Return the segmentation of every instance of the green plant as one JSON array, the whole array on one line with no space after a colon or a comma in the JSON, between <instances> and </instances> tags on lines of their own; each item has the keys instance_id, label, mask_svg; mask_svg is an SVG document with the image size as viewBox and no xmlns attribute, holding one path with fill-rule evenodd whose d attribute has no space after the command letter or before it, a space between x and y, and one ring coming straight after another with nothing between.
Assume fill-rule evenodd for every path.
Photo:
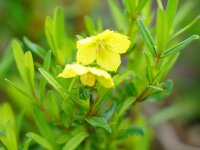
<instances>
[{"instance_id":1,"label":"green plant","mask_svg":"<svg viewBox=\"0 0 200 150\"><path fill-rule=\"evenodd\" d=\"M138 107L141 101L150 101L157 102L165 99L170 93L172 88L172 84L171 80L164 81L166 76L173 66L182 50L194 40L199 39L199 35L193 35L187 39L181 42L175 38L185 31L192 23L180 30L176 31L174 25L175 16L178 4L178 0L168 0L167 7L164 8L161 0L158 0L158 7L156 19L156 25L150 30L148 26L152 25L153 15L151 8L152 1L148 0L123 0L123 10L118 7L117 3L113 0L109 0L109 4L113 18L116 24L116 30L122 34L107 30L103 33L102 28L102 22L99 20L96 25L89 16L85 18L85 22L88 35L93 35L94 40L92 44L83 48L83 52L92 47L96 44L100 50L106 48L96 41L96 37L108 32L108 37L105 35L105 41L116 49L120 47L124 49L122 60L124 60L119 69L120 61L116 65L114 58L109 60L114 54L104 56L102 61L95 62L91 55L83 56L93 61L86 60L82 61L82 57L83 53L79 52L81 47L79 42L85 39L84 35L76 35L79 41L76 47L76 37L70 37L65 34L64 17L62 10L58 7L53 18L47 17L45 24L45 33L50 50L48 50L32 42L28 38L24 38L25 46L17 40L13 40L12 45L12 51L20 77L13 78L14 81L6 79L9 85L7 92L15 98L20 107L20 113L14 114L9 104L5 103L1 105L0 114L0 139L3 145L10 150L25 149L40 149L40 147L50 150L68 150L79 149L83 150L100 149L137 149L141 150L149 149L153 135L151 129L142 115L138 113ZM65 64L72 63L76 61L75 55L79 63L84 64L74 68L67 64L64 70ZM22 46L31 50L24 52ZM92 70L96 67L106 70ZM78 48L79 58L76 54L76 48ZM147 16L146 20L138 16ZM68 79L58 78L58 76L67 78ZM80 82L78 75L82 77ZM109 61L114 62L109 65ZM119 58L118 53L115 57ZM87 39L83 43L87 43ZM87 77L83 77L86 73ZM95 80L99 81L95 84Z\"/></svg>"}]
</instances>

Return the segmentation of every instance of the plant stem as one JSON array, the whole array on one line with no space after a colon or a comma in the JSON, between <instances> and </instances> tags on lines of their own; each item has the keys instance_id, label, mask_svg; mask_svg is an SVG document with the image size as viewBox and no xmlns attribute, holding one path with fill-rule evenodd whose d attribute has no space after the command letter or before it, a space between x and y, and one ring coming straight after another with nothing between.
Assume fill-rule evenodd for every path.
<instances>
[{"instance_id":1,"label":"plant stem","mask_svg":"<svg viewBox=\"0 0 200 150\"><path fill-rule=\"evenodd\" d=\"M85 115L85 117L86 117L92 114L96 105L100 99L101 98L97 97L93 104L90 108Z\"/></svg>"}]
</instances>

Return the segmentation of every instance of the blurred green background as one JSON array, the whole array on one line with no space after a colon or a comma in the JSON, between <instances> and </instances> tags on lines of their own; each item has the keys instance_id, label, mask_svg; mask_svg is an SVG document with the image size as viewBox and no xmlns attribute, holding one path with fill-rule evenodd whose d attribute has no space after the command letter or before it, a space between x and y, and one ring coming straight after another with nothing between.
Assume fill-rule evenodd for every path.
<instances>
[{"instance_id":1,"label":"blurred green background","mask_svg":"<svg viewBox=\"0 0 200 150\"><path fill-rule=\"evenodd\" d=\"M15 38L22 40L24 35L33 41L42 45L46 45L44 30L44 25L45 17L52 15L56 6L62 7L65 13L66 28L68 32L73 36L80 33L85 30L84 19L85 15L91 16L94 20L101 18L104 25L104 29L109 28L114 29L109 9L107 0L36 0L32 1L28 0L0 0L0 61L9 49L9 45L12 39ZM188 143L200 146L200 141L191 140L191 138L200 138L200 61L200 41L195 42L184 50L173 69L168 77L172 79L174 83L173 94L165 101L160 103L159 105L161 113L155 116L155 118L164 117L163 121L169 120L173 119L176 128L181 128L180 132L187 130L185 133L191 136ZM200 14L200 0L180 0L179 6L184 6L180 10L182 15L176 18L184 17L180 23L178 19L175 21L179 22L179 29L183 27L193 20L196 16ZM4 90L4 77L14 76L11 72L16 68L12 67L15 64L9 56L7 57L11 60L5 63L10 66L9 69L5 69L0 62L0 103L9 99ZM182 40L193 34L197 34L200 35L200 21L199 21L183 34ZM154 8L156 10L156 0ZM176 111L171 112L172 108Z\"/></svg>"}]
</instances>

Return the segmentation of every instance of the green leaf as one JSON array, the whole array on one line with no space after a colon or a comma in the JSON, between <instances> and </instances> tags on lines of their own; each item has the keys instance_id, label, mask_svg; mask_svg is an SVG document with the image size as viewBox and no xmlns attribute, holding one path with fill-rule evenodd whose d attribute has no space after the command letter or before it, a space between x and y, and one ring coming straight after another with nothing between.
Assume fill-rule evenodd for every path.
<instances>
[{"instance_id":1,"label":"green leaf","mask_svg":"<svg viewBox=\"0 0 200 150\"><path fill-rule=\"evenodd\" d=\"M123 5L125 6L126 10L131 18L133 15L134 17L135 13L138 13L134 10L136 10L136 2L132 0L123 0Z\"/></svg>"},{"instance_id":2,"label":"green leaf","mask_svg":"<svg viewBox=\"0 0 200 150\"><path fill-rule=\"evenodd\" d=\"M28 80L31 87L34 88L34 83L35 85L34 80L34 67L32 55L30 51L27 51L24 55L24 62L26 71L26 75Z\"/></svg>"},{"instance_id":3,"label":"green leaf","mask_svg":"<svg viewBox=\"0 0 200 150\"><path fill-rule=\"evenodd\" d=\"M51 51L48 51L46 54L46 55L44 59L43 69L47 71L49 71L51 64ZM39 88L40 90L40 99L43 100L44 99L45 91L46 82L45 78L42 78L40 82Z\"/></svg>"},{"instance_id":4,"label":"green leaf","mask_svg":"<svg viewBox=\"0 0 200 150\"><path fill-rule=\"evenodd\" d=\"M62 108L68 118L71 118L73 116L74 112L74 102L68 99L67 99L63 101L62 104Z\"/></svg>"},{"instance_id":5,"label":"green leaf","mask_svg":"<svg viewBox=\"0 0 200 150\"><path fill-rule=\"evenodd\" d=\"M101 33L103 31L103 27L101 19L99 18L97 21L97 29L98 33Z\"/></svg>"},{"instance_id":6,"label":"green leaf","mask_svg":"<svg viewBox=\"0 0 200 150\"><path fill-rule=\"evenodd\" d=\"M4 76L5 73L9 70L10 70L11 64L12 66L13 59L13 55L10 53L12 53L11 50L12 50L10 46L9 45L9 49L8 47L7 49L3 55L0 59L1 59L0 64L0 78Z\"/></svg>"},{"instance_id":7,"label":"green leaf","mask_svg":"<svg viewBox=\"0 0 200 150\"><path fill-rule=\"evenodd\" d=\"M119 85L126 79L130 76L135 76L135 73L132 71L128 71L124 73L123 74L114 76L114 82L115 86L118 86Z\"/></svg>"},{"instance_id":8,"label":"green leaf","mask_svg":"<svg viewBox=\"0 0 200 150\"><path fill-rule=\"evenodd\" d=\"M63 89L61 85L51 76L48 72L41 68L38 68L38 69L44 78L58 91L61 95L65 97L65 94L63 93Z\"/></svg>"},{"instance_id":9,"label":"green leaf","mask_svg":"<svg viewBox=\"0 0 200 150\"><path fill-rule=\"evenodd\" d=\"M158 51L163 51L166 45L167 40L168 36L167 33L168 35L167 21L165 13L163 9L158 9L157 14L156 29L156 42Z\"/></svg>"},{"instance_id":10,"label":"green leaf","mask_svg":"<svg viewBox=\"0 0 200 150\"><path fill-rule=\"evenodd\" d=\"M6 102L2 104L0 108L1 109L0 112L0 119L1 117L0 121L0 125L4 128L6 128L6 127L9 121L9 125L10 123L14 129L15 127L15 119L12 108L11 107L9 103Z\"/></svg>"},{"instance_id":11,"label":"green leaf","mask_svg":"<svg viewBox=\"0 0 200 150\"><path fill-rule=\"evenodd\" d=\"M128 97L133 96L137 96L138 94L136 87L136 86L132 81L128 81L128 79L125 83L125 87L126 93Z\"/></svg>"},{"instance_id":12,"label":"green leaf","mask_svg":"<svg viewBox=\"0 0 200 150\"><path fill-rule=\"evenodd\" d=\"M199 36L197 35L192 35L191 37L179 43L173 47L163 52L162 56L160 57L163 58L164 58L177 53L184 49L185 47L193 41L199 39Z\"/></svg>"},{"instance_id":13,"label":"green leaf","mask_svg":"<svg viewBox=\"0 0 200 150\"><path fill-rule=\"evenodd\" d=\"M83 131L80 132L69 140L64 146L62 149L63 150L75 150L81 143L86 137L88 137L89 134L87 132Z\"/></svg>"},{"instance_id":14,"label":"green leaf","mask_svg":"<svg viewBox=\"0 0 200 150\"><path fill-rule=\"evenodd\" d=\"M56 48L57 46L60 50L62 47L62 45L66 37L65 36L65 32L64 17L64 13L62 9L57 7L54 14L55 14L54 17L54 24L55 32Z\"/></svg>"},{"instance_id":15,"label":"green leaf","mask_svg":"<svg viewBox=\"0 0 200 150\"><path fill-rule=\"evenodd\" d=\"M53 150L53 148L49 142L39 135L35 133L31 132L30 132L26 134L28 137L32 139L37 143L44 148L48 150Z\"/></svg>"},{"instance_id":16,"label":"green leaf","mask_svg":"<svg viewBox=\"0 0 200 150\"><path fill-rule=\"evenodd\" d=\"M57 119L59 118L59 112L60 114L58 103L53 92L51 90L48 94L48 104L47 104L49 107L48 106L49 112L50 113Z\"/></svg>"},{"instance_id":17,"label":"green leaf","mask_svg":"<svg viewBox=\"0 0 200 150\"><path fill-rule=\"evenodd\" d=\"M95 127L98 127L103 128L109 132L111 133L111 129L109 125L105 119L104 118L96 117L88 117L84 119L91 125Z\"/></svg>"},{"instance_id":18,"label":"green leaf","mask_svg":"<svg viewBox=\"0 0 200 150\"><path fill-rule=\"evenodd\" d=\"M28 139L25 143L23 147L23 150L28 150L29 148L29 146L32 140L33 139L29 138Z\"/></svg>"},{"instance_id":19,"label":"green leaf","mask_svg":"<svg viewBox=\"0 0 200 150\"><path fill-rule=\"evenodd\" d=\"M53 20L49 17L47 17L45 21L45 34L49 45L51 49L51 50L57 59L56 45L54 40L55 36L54 38L54 32L55 32Z\"/></svg>"},{"instance_id":20,"label":"green leaf","mask_svg":"<svg viewBox=\"0 0 200 150\"><path fill-rule=\"evenodd\" d=\"M93 35L95 32L95 27L94 23L90 17L89 16L85 16L84 19L85 24L88 32L90 34L88 35Z\"/></svg>"},{"instance_id":21,"label":"green leaf","mask_svg":"<svg viewBox=\"0 0 200 150\"><path fill-rule=\"evenodd\" d=\"M7 79L4 80L6 81L15 88L22 94L32 100L35 100L27 93L26 93L24 89L22 89L17 85L11 81Z\"/></svg>"},{"instance_id":22,"label":"green leaf","mask_svg":"<svg viewBox=\"0 0 200 150\"><path fill-rule=\"evenodd\" d=\"M162 0L157 0L158 8L164 10L162 2Z\"/></svg>"},{"instance_id":23,"label":"green leaf","mask_svg":"<svg viewBox=\"0 0 200 150\"><path fill-rule=\"evenodd\" d=\"M139 0L139 3L137 8L138 12L142 12L141 11L149 1L150 0Z\"/></svg>"},{"instance_id":24,"label":"green leaf","mask_svg":"<svg viewBox=\"0 0 200 150\"><path fill-rule=\"evenodd\" d=\"M128 24L126 19L124 15L123 14L122 10L119 9L121 8L119 8L114 0L109 0L108 3L109 1L109 6L114 20L115 22L116 27L117 25L118 30L123 30L126 34L128 29Z\"/></svg>"},{"instance_id":25,"label":"green leaf","mask_svg":"<svg viewBox=\"0 0 200 150\"><path fill-rule=\"evenodd\" d=\"M142 37L147 46L149 50L152 55L152 56L156 57L157 53L155 47L154 41L152 36L151 35L149 31L145 25L142 19L140 18L136 19L138 20L139 29Z\"/></svg>"},{"instance_id":26,"label":"green leaf","mask_svg":"<svg viewBox=\"0 0 200 150\"><path fill-rule=\"evenodd\" d=\"M144 131L143 128L142 128L138 126L132 126L134 127L130 127L127 129L121 129L117 132L119 132L119 136L118 134L117 139L124 139L134 135L138 135L143 136L144 135Z\"/></svg>"},{"instance_id":27,"label":"green leaf","mask_svg":"<svg viewBox=\"0 0 200 150\"><path fill-rule=\"evenodd\" d=\"M26 76L24 62L24 54L20 44L17 40L13 40L12 45L13 52L15 60L18 70L20 74L20 75L25 82L27 81Z\"/></svg>"},{"instance_id":28,"label":"green leaf","mask_svg":"<svg viewBox=\"0 0 200 150\"><path fill-rule=\"evenodd\" d=\"M26 37L24 37L23 40L25 43L30 49L32 51L36 54L41 58L44 59L46 53L45 49L44 49L40 46L32 42Z\"/></svg>"},{"instance_id":29,"label":"green leaf","mask_svg":"<svg viewBox=\"0 0 200 150\"><path fill-rule=\"evenodd\" d=\"M117 118L120 118L132 104L135 102L136 98L135 97L131 97L127 99L123 104L117 113Z\"/></svg>"},{"instance_id":30,"label":"green leaf","mask_svg":"<svg viewBox=\"0 0 200 150\"><path fill-rule=\"evenodd\" d=\"M173 31L170 30L173 30L173 24L176 13L179 0L168 0L167 6L166 9L166 14L168 27L168 31L169 33Z\"/></svg>"},{"instance_id":31,"label":"green leaf","mask_svg":"<svg viewBox=\"0 0 200 150\"><path fill-rule=\"evenodd\" d=\"M169 95L170 95L171 92L173 87L173 84L171 80L167 80L162 86L161 88L156 86L153 87L151 87L157 91L153 93L144 101L155 102L159 102L165 100L165 98Z\"/></svg>"},{"instance_id":32,"label":"green leaf","mask_svg":"<svg viewBox=\"0 0 200 150\"><path fill-rule=\"evenodd\" d=\"M176 62L176 61L178 58L180 54L181 53L175 53L177 54L167 57L169 58L163 59L164 61L163 66L162 64L161 68L165 68L166 69L161 69L161 72L157 74L159 75L155 77L154 82L157 83L160 81L162 81L166 76Z\"/></svg>"},{"instance_id":33,"label":"green leaf","mask_svg":"<svg viewBox=\"0 0 200 150\"><path fill-rule=\"evenodd\" d=\"M12 123L8 121L6 127L6 137L8 140L12 148L12 150L17 150L18 149L17 146L18 148L17 144L17 140L15 131L12 124L10 124Z\"/></svg>"},{"instance_id":34,"label":"green leaf","mask_svg":"<svg viewBox=\"0 0 200 150\"><path fill-rule=\"evenodd\" d=\"M150 59L150 55L149 57L147 53L144 53L146 64L146 76L150 84L151 82L152 84L153 78L152 65L152 63Z\"/></svg>"},{"instance_id":35,"label":"green leaf","mask_svg":"<svg viewBox=\"0 0 200 150\"><path fill-rule=\"evenodd\" d=\"M170 41L184 32L192 26L200 19L200 15L198 16L190 23L181 29L177 32L171 36L169 41Z\"/></svg>"},{"instance_id":36,"label":"green leaf","mask_svg":"<svg viewBox=\"0 0 200 150\"><path fill-rule=\"evenodd\" d=\"M47 121L42 113L39 109L35 107L33 113L34 111L34 115L33 116L37 126L42 136L49 142L53 145L55 145L55 142L54 137L52 131L52 130L49 125Z\"/></svg>"},{"instance_id":37,"label":"green leaf","mask_svg":"<svg viewBox=\"0 0 200 150\"><path fill-rule=\"evenodd\" d=\"M6 137L0 135L0 141L5 145L8 150L16 150L12 148L12 144L10 143Z\"/></svg>"},{"instance_id":38,"label":"green leaf","mask_svg":"<svg viewBox=\"0 0 200 150\"><path fill-rule=\"evenodd\" d=\"M159 87L159 86L152 85L148 85L147 87L158 91L164 91L164 89Z\"/></svg>"}]
</instances>

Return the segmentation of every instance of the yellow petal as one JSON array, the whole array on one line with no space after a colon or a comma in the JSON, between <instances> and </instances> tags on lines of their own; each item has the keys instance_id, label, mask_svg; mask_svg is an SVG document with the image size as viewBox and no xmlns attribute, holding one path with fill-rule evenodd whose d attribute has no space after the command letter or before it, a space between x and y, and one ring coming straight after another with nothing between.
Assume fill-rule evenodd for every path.
<instances>
[{"instance_id":1,"label":"yellow petal","mask_svg":"<svg viewBox=\"0 0 200 150\"><path fill-rule=\"evenodd\" d=\"M112 78L111 78L97 77L97 80L103 87L108 88L113 88L114 86L114 84Z\"/></svg>"},{"instance_id":2,"label":"yellow petal","mask_svg":"<svg viewBox=\"0 0 200 150\"><path fill-rule=\"evenodd\" d=\"M120 54L123 53L125 53L128 49L131 43L127 36L125 36L121 34L114 32L111 34L110 34L106 37L104 38L106 38L105 43L107 49Z\"/></svg>"},{"instance_id":3,"label":"yellow petal","mask_svg":"<svg viewBox=\"0 0 200 150\"><path fill-rule=\"evenodd\" d=\"M77 62L80 63L84 64L85 65L91 64L96 59L97 55L97 50L96 46L94 42L95 41L93 37L88 37L90 38L83 39L77 42L77 47L78 49L76 59L77 57Z\"/></svg>"},{"instance_id":4,"label":"yellow petal","mask_svg":"<svg viewBox=\"0 0 200 150\"><path fill-rule=\"evenodd\" d=\"M116 71L118 68L121 62L120 55L114 52L108 50L102 49L99 53L97 57L97 64L101 66L103 68L110 71Z\"/></svg>"},{"instance_id":5,"label":"yellow petal","mask_svg":"<svg viewBox=\"0 0 200 150\"><path fill-rule=\"evenodd\" d=\"M88 68L89 72L90 72L95 75L97 80L102 86L106 88L110 88L114 87L114 83L110 74L103 70L95 68L96 67L90 67Z\"/></svg>"},{"instance_id":6,"label":"yellow petal","mask_svg":"<svg viewBox=\"0 0 200 150\"><path fill-rule=\"evenodd\" d=\"M90 73L86 73L88 74L81 75L80 78L81 81L83 85L92 86L94 86L95 82L95 76Z\"/></svg>"},{"instance_id":7,"label":"yellow petal","mask_svg":"<svg viewBox=\"0 0 200 150\"><path fill-rule=\"evenodd\" d=\"M58 77L69 78L74 77L80 75L86 74L88 71L88 69L82 65L76 64L67 64L65 67L65 68L62 73L59 74Z\"/></svg>"}]
</instances>

